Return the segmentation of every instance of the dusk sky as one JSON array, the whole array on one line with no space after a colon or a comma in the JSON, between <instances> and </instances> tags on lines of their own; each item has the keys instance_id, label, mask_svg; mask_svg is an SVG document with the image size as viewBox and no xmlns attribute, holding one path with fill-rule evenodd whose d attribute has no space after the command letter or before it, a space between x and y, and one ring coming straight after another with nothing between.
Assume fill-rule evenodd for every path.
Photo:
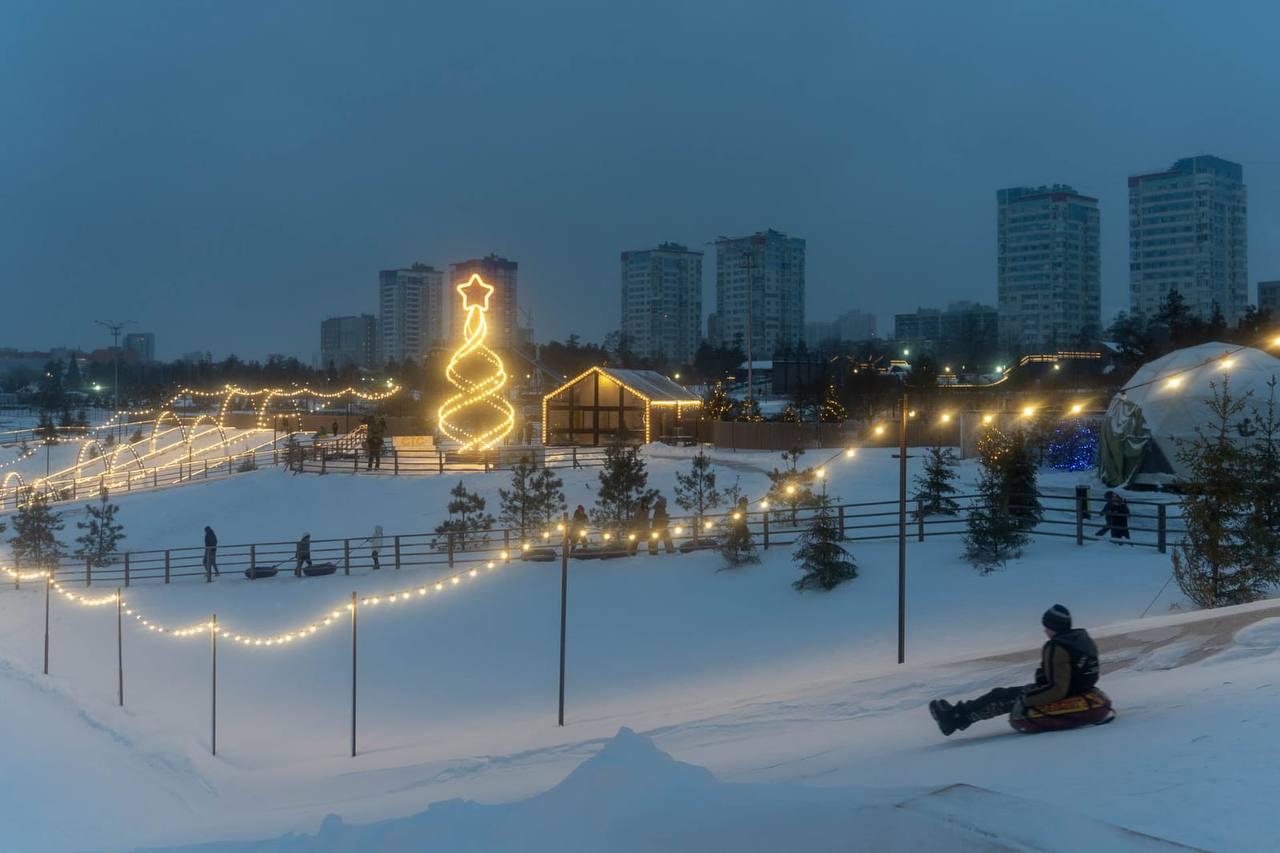
<instances>
[{"instance_id":1,"label":"dusk sky","mask_svg":"<svg viewBox=\"0 0 1280 853\"><path fill-rule=\"evenodd\" d=\"M1180 157L1207 152L1243 163L1249 195L1249 284L1280 277L1280 69L1276 46L1280 15L1273 3L1010 0L1006 2L601 3L33 2L4 1L0 16L0 346L34 349L109 344L94 319L135 319L134 330L156 332L160 358L200 349L259 358L275 351L311 360L324 316L375 311L377 270L421 261L439 266L493 251L520 262L520 303L531 312L537 338L601 339L619 323L618 252L672 240L706 249L704 313L714 305L714 237L776 228L808 240L807 316L822 319L852 307L874 311L887 335L890 314L965 298L994 304L996 188L1062 182L1101 200L1104 323L1128 301L1127 174L1165 169Z\"/></svg>"}]
</instances>

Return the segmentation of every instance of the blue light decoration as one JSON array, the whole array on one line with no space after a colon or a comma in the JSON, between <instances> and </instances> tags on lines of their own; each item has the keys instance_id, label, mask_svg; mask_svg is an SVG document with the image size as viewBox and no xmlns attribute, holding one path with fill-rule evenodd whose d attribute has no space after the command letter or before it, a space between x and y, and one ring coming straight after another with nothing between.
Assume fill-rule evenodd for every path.
<instances>
[{"instance_id":1,"label":"blue light decoration","mask_svg":"<svg viewBox=\"0 0 1280 853\"><path fill-rule=\"evenodd\" d=\"M1075 418L1056 426L1047 447L1046 458L1051 468L1066 471L1080 471L1094 469L1097 464L1098 440L1098 426L1096 421Z\"/></svg>"}]
</instances>

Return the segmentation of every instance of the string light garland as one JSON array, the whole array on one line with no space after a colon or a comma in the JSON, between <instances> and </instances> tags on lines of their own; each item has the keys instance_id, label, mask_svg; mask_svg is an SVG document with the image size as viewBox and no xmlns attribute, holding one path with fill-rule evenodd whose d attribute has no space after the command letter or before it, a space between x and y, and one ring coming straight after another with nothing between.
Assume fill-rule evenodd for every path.
<instances>
[{"instance_id":1,"label":"string light garland","mask_svg":"<svg viewBox=\"0 0 1280 853\"><path fill-rule=\"evenodd\" d=\"M500 394L507 381L506 369L500 358L486 344L488 303L495 289L476 274L455 288L462 298L465 315L462 343L453 354L446 368L446 378L460 391L444 401L437 411L437 426L445 436L460 443L463 451L490 449L500 443L514 428L514 407ZM481 418L477 418L484 426L478 429L463 428L454 418L461 413L478 409L489 409L497 418L490 423ZM469 358L473 364L478 361L488 366L490 373L477 381L460 371L461 364Z\"/></svg>"}]
</instances>

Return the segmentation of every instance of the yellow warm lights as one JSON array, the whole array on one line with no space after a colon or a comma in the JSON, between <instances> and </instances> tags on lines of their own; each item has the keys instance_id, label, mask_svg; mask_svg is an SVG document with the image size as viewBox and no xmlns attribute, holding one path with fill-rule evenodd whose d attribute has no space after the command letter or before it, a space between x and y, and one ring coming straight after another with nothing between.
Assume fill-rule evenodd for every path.
<instances>
[{"instance_id":1,"label":"yellow warm lights","mask_svg":"<svg viewBox=\"0 0 1280 853\"><path fill-rule=\"evenodd\" d=\"M1080 414L1083 410L1084 407L1083 404L1077 403L1071 406L1069 410L1071 414Z\"/></svg>"},{"instance_id":2,"label":"yellow warm lights","mask_svg":"<svg viewBox=\"0 0 1280 853\"><path fill-rule=\"evenodd\" d=\"M982 418L982 424L989 424L993 423L994 419L994 415L990 414L985 414Z\"/></svg>"},{"instance_id":3,"label":"yellow warm lights","mask_svg":"<svg viewBox=\"0 0 1280 853\"><path fill-rule=\"evenodd\" d=\"M1172 376L1166 382L1166 387L1173 389L1180 387L1182 383L1182 377L1178 376Z\"/></svg>"},{"instance_id":4,"label":"yellow warm lights","mask_svg":"<svg viewBox=\"0 0 1280 853\"><path fill-rule=\"evenodd\" d=\"M437 413L438 427L445 436L460 443L464 451L489 449L499 444L514 428L514 407L500 394L507 382L506 369L500 358L486 346L488 302L495 289L475 273L468 281L457 286L457 291L462 298L465 315L463 342L452 356L446 370L446 377L459 391L440 406ZM461 412L473 409L491 409L495 420L473 432L460 426L452 418ZM489 366L490 373L478 381L463 375L459 368L460 363L473 356Z\"/></svg>"}]
</instances>

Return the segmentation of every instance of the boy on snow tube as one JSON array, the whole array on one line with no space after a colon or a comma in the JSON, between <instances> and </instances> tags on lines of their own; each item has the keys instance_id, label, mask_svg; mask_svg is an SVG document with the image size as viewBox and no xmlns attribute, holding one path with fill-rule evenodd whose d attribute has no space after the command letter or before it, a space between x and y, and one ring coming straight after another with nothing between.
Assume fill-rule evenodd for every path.
<instances>
[{"instance_id":1,"label":"boy on snow tube","mask_svg":"<svg viewBox=\"0 0 1280 853\"><path fill-rule=\"evenodd\" d=\"M1036 732L1066 729L1108 722L1115 717L1110 698L1096 687L1100 672L1097 647L1085 629L1073 629L1071 614L1063 605L1054 604L1041 618L1047 640L1042 649L1042 663L1036 672L1034 685L996 688L973 700L959 702L953 705L945 700L934 700L929 703L930 712L944 736L966 729L972 723L1008 714L1011 726L1021 732Z\"/></svg>"}]
</instances>

